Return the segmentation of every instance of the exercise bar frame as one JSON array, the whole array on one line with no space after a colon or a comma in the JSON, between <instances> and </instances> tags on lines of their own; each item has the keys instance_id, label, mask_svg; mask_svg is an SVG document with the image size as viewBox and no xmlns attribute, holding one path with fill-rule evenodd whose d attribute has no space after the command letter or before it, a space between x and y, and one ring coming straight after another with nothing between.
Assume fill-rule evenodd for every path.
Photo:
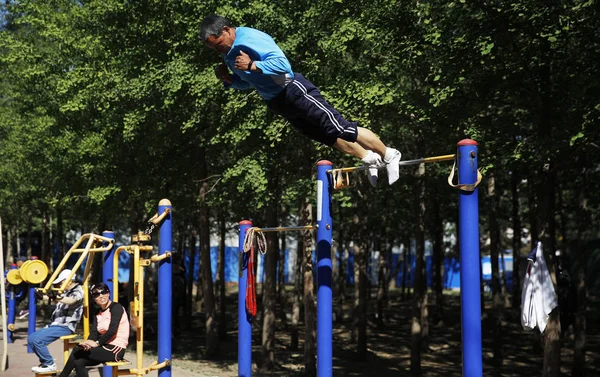
<instances>
[{"instance_id":1,"label":"exercise bar frame","mask_svg":"<svg viewBox=\"0 0 600 377\"><path fill-rule=\"evenodd\" d=\"M459 228L461 304L462 352L462 373L464 377L482 377L482 345L480 293L479 218L478 201L478 190L476 186L473 190L459 190ZM332 329L332 262L331 258L332 228L331 206L333 187L331 174L335 171L348 172L365 170L365 167L357 167L333 169L330 161L323 160L317 163L317 197L316 226L296 227L254 228L255 231L317 230L317 377L329 377L333 376ZM250 221L244 220L239 223L239 240L240 264L238 302L238 377L252 377L252 318L246 311L247 262L248 254L243 252L246 233L253 225ZM475 185L478 178L478 143L470 139L463 139L458 144L457 155L447 155L400 162L400 167L424 163L458 160L458 185Z\"/></svg>"}]
</instances>

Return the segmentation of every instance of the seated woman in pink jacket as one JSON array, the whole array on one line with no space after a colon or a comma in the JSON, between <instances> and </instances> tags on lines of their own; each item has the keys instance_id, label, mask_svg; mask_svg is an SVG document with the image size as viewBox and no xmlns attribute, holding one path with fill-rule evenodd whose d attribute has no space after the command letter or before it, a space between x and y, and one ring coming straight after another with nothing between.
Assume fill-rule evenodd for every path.
<instances>
[{"instance_id":1,"label":"seated woman in pink jacket","mask_svg":"<svg viewBox=\"0 0 600 377\"><path fill-rule=\"evenodd\" d=\"M118 361L122 360L128 343L130 327L128 317L122 305L117 302L110 301L110 292L108 286L102 282L91 287L90 292L92 298L95 303L100 309L95 317L95 321L90 328L90 333L89 338L75 348L71 354L64 368L59 377L68 377L73 369L75 369L77 377L88 377L88 372L87 367L110 361Z\"/></svg>"}]
</instances>

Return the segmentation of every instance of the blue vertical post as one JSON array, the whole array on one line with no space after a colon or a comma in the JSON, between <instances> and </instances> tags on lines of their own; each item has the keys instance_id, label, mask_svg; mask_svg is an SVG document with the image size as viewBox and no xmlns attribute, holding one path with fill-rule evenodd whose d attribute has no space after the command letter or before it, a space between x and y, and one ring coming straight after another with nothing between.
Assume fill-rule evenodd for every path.
<instances>
[{"instance_id":1,"label":"blue vertical post","mask_svg":"<svg viewBox=\"0 0 600 377\"><path fill-rule=\"evenodd\" d=\"M463 377L482 377L482 341L481 318L480 283L479 216L478 205L478 188L473 191L459 190L459 234L460 256L461 312L462 347L463 351ZM466 139L458 142L458 184L474 184L477 179L478 166L477 155L477 141Z\"/></svg>"},{"instance_id":2,"label":"blue vertical post","mask_svg":"<svg viewBox=\"0 0 600 377\"><path fill-rule=\"evenodd\" d=\"M103 282L109 287L110 293L110 297L111 301L118 301L118 298L115 298L113 293L114 289L113 278L114 280L113 264L115 248L113 243L113 249L103 252ZM103 369L103 377L112 377L112 367L104 366ZM102 236L108 238L114 238L115 236L114 232L109 230L102 231Z\"/></svg>"},{"instance_id":3,"label":"blue vertical post","mask_svg":"<svg viewBox=\"0 0 600 377\"><path fill-rule=\"evenodd\" d=\"M159 262L158 275L159 279L158 288L158 364L168 360L172 360L172 345L171 341L172 333L172 258L165 258ZM159 203L158 210L159 217L167 208L170 212L165 218L160 226L159 247L158 255L161 255L172 251L172 206L170 201L166 199L162 199ZM167 365L159 370L159 377L171 377L171 365Z\"/></svg>"},{"instance_id":4,"label":"blue vertical post","mask_svg":"<svg viewBox=\"0 0 600 377\"><path fill-rule=\"evenodd\" d=\"M247 230L252 226L252 222L247 220L239 221L239 256L238 261L239 265L238 284L238 377L250 377L252 374L252 326L251 319L246 310L246 294L248 271L248 261L249 253L244 253L244 242Z\"/></svg>"},{"instance_id":5,"label":"blue vertical post","mask_svg":"<svg viewBox=\"0 0 600 377\"><path fill-rule=\"evenodd\" d=\"M8 292L9 297L8 304L8 310L7 323L15 325L16 313L16 302L14 286L11 286ZM7 343L13 343L13 331L7 330ZM11 264L10 270L14 269L18 269L17 264Z\"/></svg>"},{"instance_id":6,"label":"blue vertical post","mask_svg":"<svg viewBox=\"0 0 600 377\"><path fill-rule=\"evenodd\" d=\"M30 283L28 293L28 311L29 309L28 318L28 336L32 334L32 333L36 331L36 318L37 312L36 299L35 294L37 285L31 284ZM27 350L28 353L35 353L28 343Z\"/></svg>"},{"instance_id":7,"label":"blue vertical post","mask_svg":"<svg viewBox=\"0 0 600 377\"><path fill-rule=\"evenodd\" d=\"M114 262L115 246L113 243L113 249L103 252L103 282L109 287L110 291L110 298L113 302L119 298L115 298L113 294L114 290ZM109 230L102 231L102 236L108 238L114 238L115 236L114 232Z\"/></svg>"},{"instance_id":8,"label":"blue vertical post","mask_svg":"<svg viewBox=\"0 0 600 377\"><path fill-rule=\"evenodd\" d=\"M332 269L331 250L332 238L332 219L330 210L331 204L331 189L330 182L327 171L332 169L332 162L324 160L317 163L317 210L316 214L317 232L317 350L317 377L332 377Z\"/></svg>"}]
</instances>

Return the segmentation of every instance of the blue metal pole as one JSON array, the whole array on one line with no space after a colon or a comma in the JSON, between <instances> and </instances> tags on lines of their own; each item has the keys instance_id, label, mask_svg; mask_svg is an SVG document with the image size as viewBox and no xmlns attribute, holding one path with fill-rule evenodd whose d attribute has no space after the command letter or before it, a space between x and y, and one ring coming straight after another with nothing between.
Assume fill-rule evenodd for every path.
<instances>
[{"instance_id":1,"label":"blue metal pole","mask_svg":"<svg viewBox=\"0 0 600 377\"><path fill-rule=\"evenodd\" d=\"M316 214L317 230L317 373L318 377L328 377L332 376L332 264L331 255L332 233L332 219L330 210L331 204L331 191L330 181L327 173L332 167L332 162L324 160L317 163L317 210Z\"/></svg>"},{"instance_id":2,"label":"blue metal pole","mask_svg":"<svg viewBox=\"0 0 600 377\"><path fill-rule=\"evenodd\" d=\"M248 261L249 253L244 253L244 242L247 230L252 226L252 222L247 220L239 221L239 256L238 260L239 266L238 301L238 377L250 377L252 374L252 326L251 319L246 310L246 294L248 271Z\"/></svg>"},{"instance_id":3,"label":"blue metal pole","mask_svg":"<svg viewBox=\"0 0 600 377\"><path fill-rule=\"evenodd\" d=\"M172 258L165 258L159 262L158 275L159 279L158 290L158 362L161 363L167 360L172 360L172 345L171 341L172 337ZM158 255L172 251L172 206L170 201L166 199L162 199L159 203L158 210L159 217L167 208L170 212L165 218L160 226L159 247ZM171 377L171 365L167 365L159 370L159 377Z\"/></svg>"},{"instance_id":4,"label":"blue metal pole","mask_svg":"<svg viewBox=\"0 0 600 377\"><path fill-rule=\"evenodd\" d=\"M118 301L118 298L115 299L113 292L114 292L114 281L113 262L115 250L114 245L111 250L103 252L103 260L104 258L103 267L103 282L109 287L110 293L110 297L111 301ZM112 377L112 367L104 366L103 369L103 377ZM114 232L109 230L102 231L102 236L108 238L114 238L115 236Z\"/></svg>"},{"instance_id":5,"label":"blue metal pole","mask_svg":"<svg viewBox=\"0 0 600 377\"><path fill-rule=\"evenodd\" d=\"M113 302L119 298L115 298L113 294L114 290L114 271L113 273L114 263L113 265L115 250L115 245L111 250L104 252L103 259L104 259L103 266L103 282L109 287L110 291L110 298ZM115 235L113 231L107 230L102 232L102 236L108 238L113 238L114 240Z\"/></svg>"},{"instance_id":6,"label":"blue metal pole","mask_svg":"<svg viewBox=\"0 0 600 377\"><path fill-rule=\"evenodd\" d=\"M28 336L32 334L32 333L36 331L36 318L37 312L36 299L35 294L37 285L31 284L30 283L28 293L28 311L29 309L28 318ZM28 353L35 353L28 343L27 350Z\"/></svg>"},{"instance_id":7,"label":"blue metal pole","mask_svg":"<svg viewBox=\"0 0 600 377\"><path fill-rule=\"evenodd\" d=\"M11 286L8 292L9 297L8 304L8 311L7 322L10 326L10 324L15 324L16 314L16 300L15 295L14 286ZM7 339L8 343L13 343L13 332L7 329ZM9 269L18 269L17 265L13 264Z\"/></svg>"},{"instance_id":8,"label":"blue metal pole","mask_svg":"<svg viewBox=\"0 0 600 377\"><path fill-rule=\"evenodd\" d=\"M459 190L459 234L460 256L461 304L461 317L463 360L463 377L482 377L482 342L481 319L480 282L479 218L478 209L478 188L473 191ZM477 154L477 141L466 139L458 142L458 184L472 184L476 182L478 169Z\"/></svg>"}]
</instances>

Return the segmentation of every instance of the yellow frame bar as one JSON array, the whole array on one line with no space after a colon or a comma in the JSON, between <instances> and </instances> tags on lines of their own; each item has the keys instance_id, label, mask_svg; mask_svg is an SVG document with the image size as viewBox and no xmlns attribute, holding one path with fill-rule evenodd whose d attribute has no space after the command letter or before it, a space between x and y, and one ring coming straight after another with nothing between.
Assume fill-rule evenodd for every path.
<instances>
[{"instance_id":1,"label":"yellow frame bar","mask_svg":"<svg viewBox=\"0 0 600 377\"><path fill-rule=\"evenodd\" d=\"M105 237L93 233L89 233L81 236L65 255L49 279L44 287L39 289L45 294L50 290L54 290L61 294L63 293L67 285L72 279L83 262L83 261L90 253L103 252L111 250L114 244L114 239ZM81 253L80 257L75 265L72 269L71 273L59 288L53 288L52 283L62 271L73 253ZM102 247L92 247L96 241L102 241L107 242L107 245ZM86 264L86 271L84 274L83 281L85 282L89 274L88 266ZM86 238L88 241L85 248L81 249L79 247Z\"/></svg>"},{"instance_id":2,"label":"yellow frame bar","mask_svg":"<svg viewBox=\"0 0 600 377\"><path fill-rule=\"evenodd\" d=\"M130 311L136 318L136 368L122 369L118 369L115 376L134 375L140 377L148 373L154 369L159 369L166 365L170 365L171 361L167 360L159 364L157 360L153 362L147 367L143 368L143 345L144 335L143 331L144 323L144 268L151 262L157 262L167 257L165 256L152 256L148 259L141 259L141 252L152 252L154 248L150 245L131 245L127 246L120 246L115 250L113 264L113 296L118 300L119 289L118 288L118 262L120 253L124 251L130 254L134 260L134 265L133 269L134 277L134 293L133 306Z\"/></svg>"},{"instance_id":3,"label":"yellow frame bar","mask_svg":"<svg viewBox=\"0 0 600 377\"><path fill-rule=\"evenodd\" d=\"M416 165L422 163L429 163L445 161L451 161L455 159L455 153L450 155L444 155L424 158L412 160L400 161L398 166L403 166ZM370 167L366 166L358 166L356 167L349 167L329 170L326 172L330 173L337 172L351 172L367 170ZM386 165L382 165L382 166L378 168L382 168Z\"/></svg>"},{"instance_id":4,"label":"yellow frame bar","mask_svg":"<svg viewBox=\"0 0 600 377\"><path fill-rule=\"evenodd\" d=\"M317 227L312 225L311 225L306 226L286 227L281 227L261 228L255 227L249 228L249 230L251 229L257 232L263 232L261 233L272 232L277 232L294 231L315 230L317 229Z\"/></svg>"}]
</instances>

